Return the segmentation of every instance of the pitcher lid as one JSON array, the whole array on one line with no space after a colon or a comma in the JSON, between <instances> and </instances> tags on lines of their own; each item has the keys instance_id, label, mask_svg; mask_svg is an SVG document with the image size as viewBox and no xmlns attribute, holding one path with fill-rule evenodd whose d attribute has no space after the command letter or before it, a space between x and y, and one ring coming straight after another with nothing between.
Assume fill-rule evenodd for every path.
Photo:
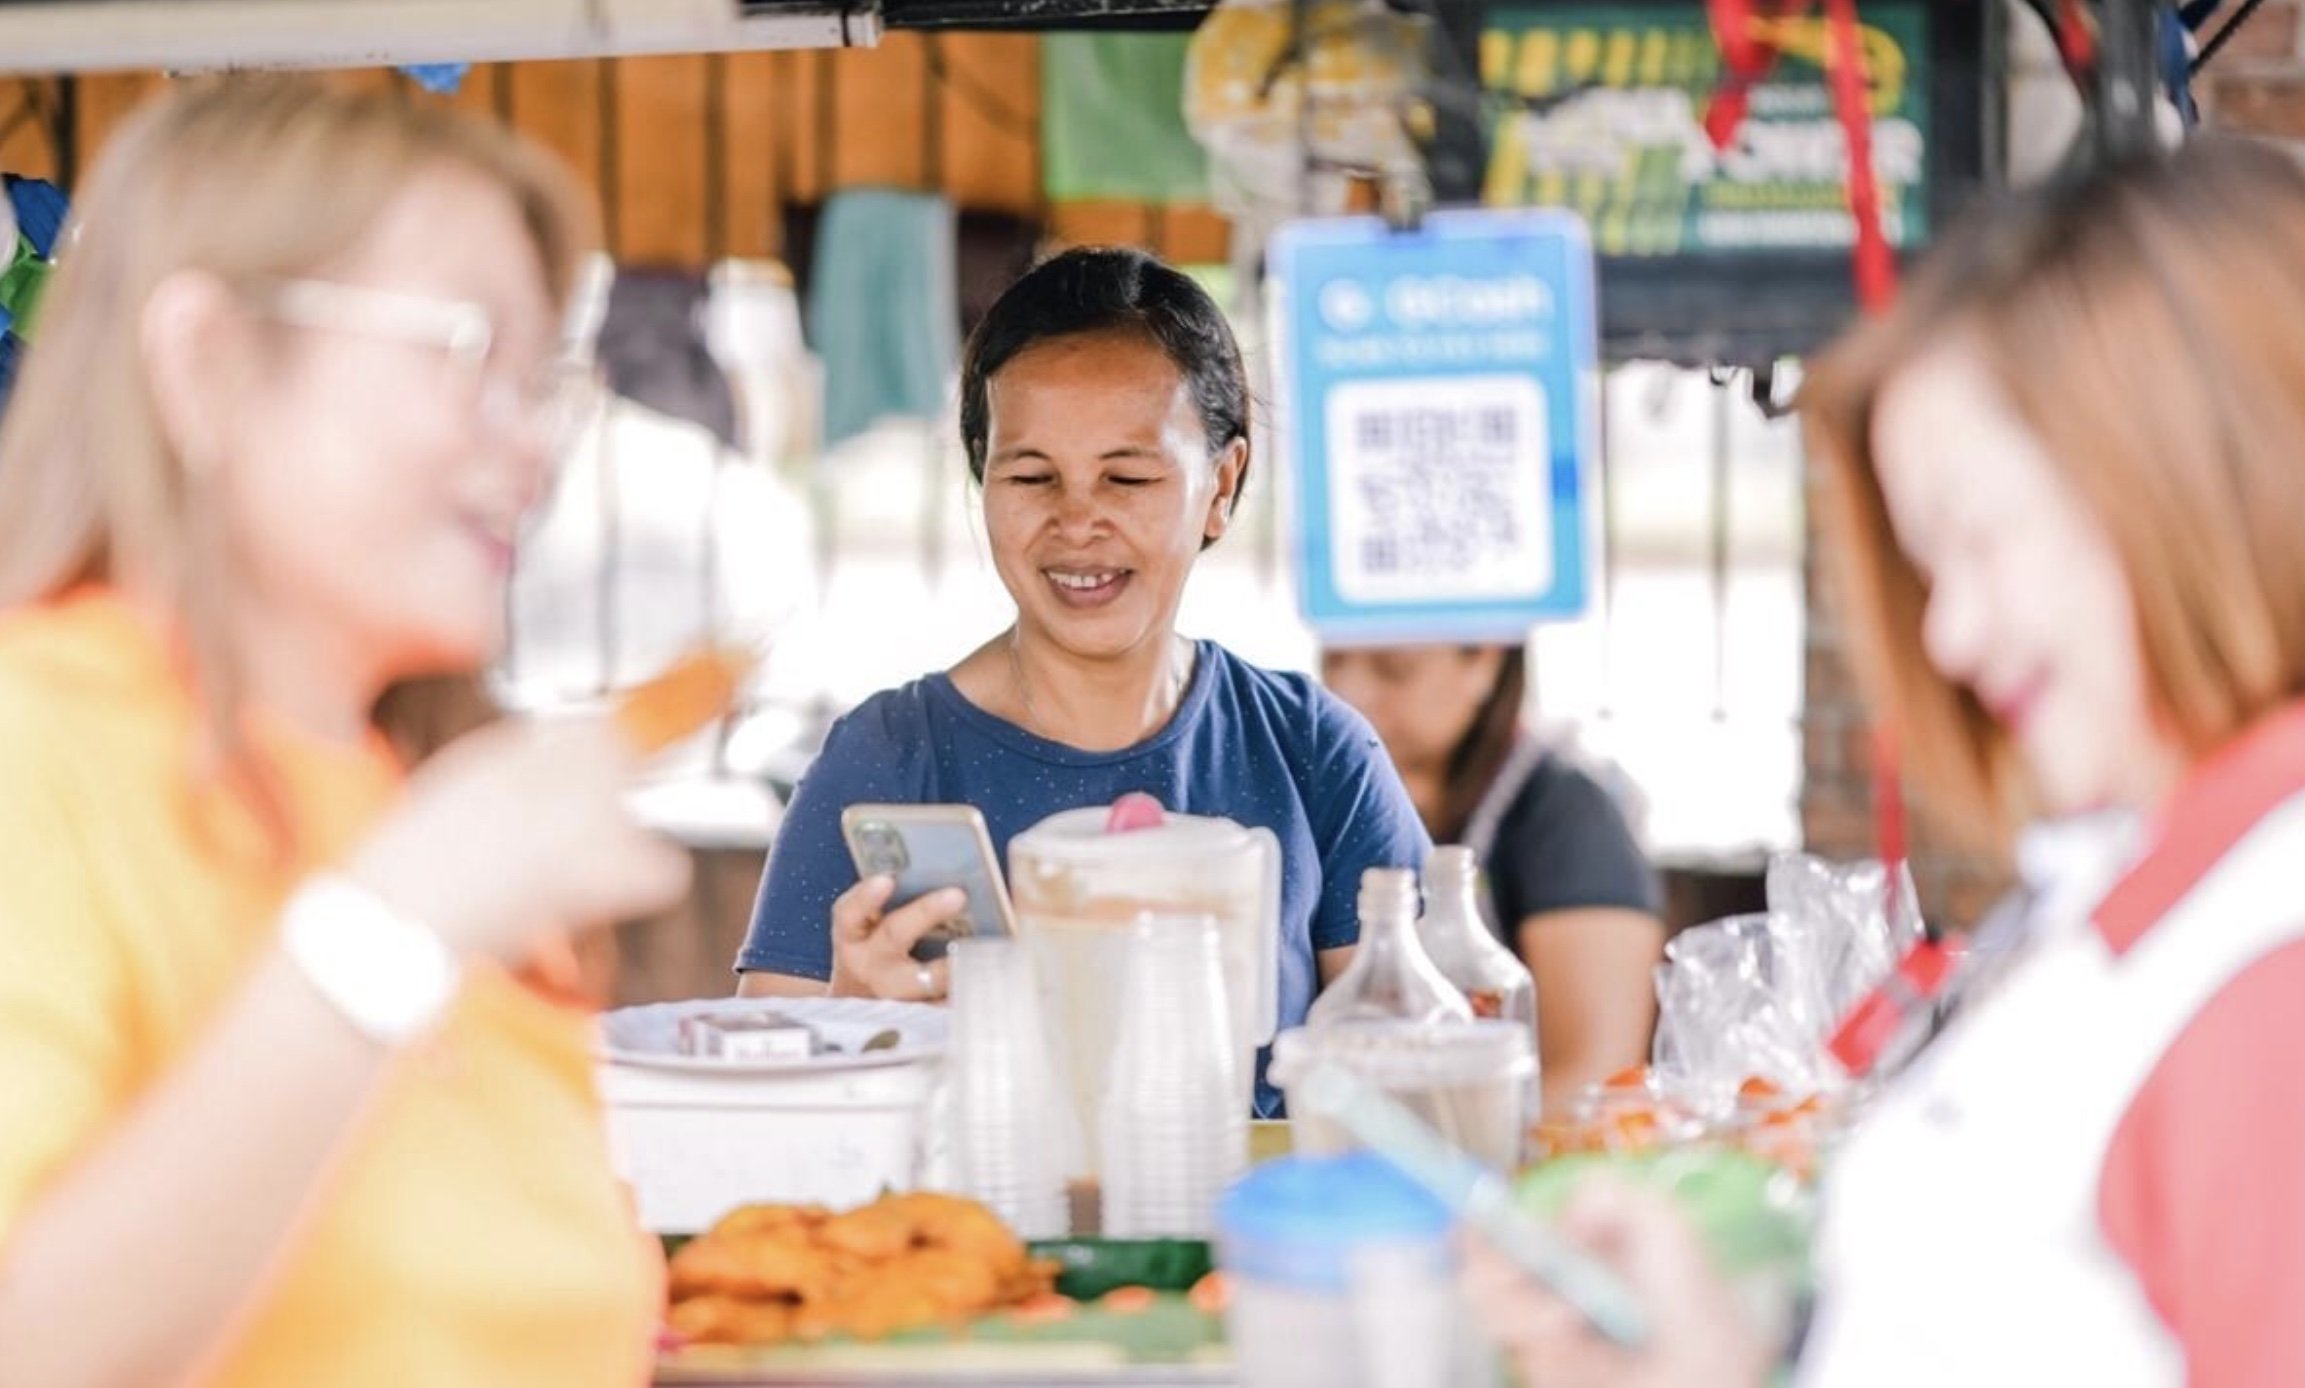
<instances>
[{"instance_id":1,"label":"pitcher lid","mask_svg":"<svg viewBox=\"0 0 2305 1388\"><path fill-rule=\"evenodd\" d=\"M1108 832L1109 807L1098 805L1060 812L1043 820L1017 835L1011 844L1011 855L1021 852L1063 862L1110 862L1118 858L1163 858L1186 854L1220 853L1235 850L1249 841L1251 831L1231 819L1166 812L1160 825L1115 832Z\"/></svg>"}]
</instances>

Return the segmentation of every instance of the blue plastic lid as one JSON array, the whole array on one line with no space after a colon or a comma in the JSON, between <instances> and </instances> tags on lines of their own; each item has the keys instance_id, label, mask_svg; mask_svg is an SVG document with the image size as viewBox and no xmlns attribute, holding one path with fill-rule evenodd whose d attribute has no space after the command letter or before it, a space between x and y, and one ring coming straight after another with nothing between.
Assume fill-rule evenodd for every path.
<instances>
[{"instance_id":1,"label":"blue plastic lid","mask_svg":"<svg viewBox=\"0 0 2305 1388\"><path fill-rule=\"evenodd\" d=\"M1422 1246L1439 1265L1449 1258L1448 1234L1455 1220L1445 1205L1371 1152L1328 1157L1293 1156L1258 1167L1228 1190L1218 1209L1219 1259L1230 1272L1245 1279L1326 1292L1343 1292L1349 1279L1349 1253L1374 1246Z\"/></svg>"},{"instance_id":2,"label":"blue plastic lid","mask_svg":"<svg viewBox=\"0 0 2305 1388\"><path fill-rule=\"evenodd\" d=\"M1435 1238L1445 1235L1455 1221L1445 1205L1373 1153L1357 1152L1331 1157L1291 1156L1258 1167L1228 1190L1219 1206L1218 1225L1225 1235L1262 1242L1318 1245L1335 1248L1366 1241Z\"/></svg>"}]
</instances>

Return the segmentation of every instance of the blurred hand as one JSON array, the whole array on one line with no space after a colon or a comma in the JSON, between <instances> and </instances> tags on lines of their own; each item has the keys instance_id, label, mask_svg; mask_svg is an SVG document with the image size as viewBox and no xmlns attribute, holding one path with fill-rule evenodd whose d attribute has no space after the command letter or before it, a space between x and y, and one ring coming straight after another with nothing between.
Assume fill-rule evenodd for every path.
<instances>
[{"instance_id":1,"label":"blurred hand","mask_svg":"<svg viewBox=\"0 0 2305 1388\"><path fill-rule=\"evenodd\" d=\"M1649 1314L1650 1338L1637 1352L1618 1348L1594 1334L1578 1314L1475 1236L1466 1238L1465 1290L1484 1326L1510 1360L1525 1388L1762 1388L1776 1365L1776 1352L1749 1323L1727 1284L1715 1273L1693 1227L1665 1196L1598 1178L1582 1187L1563 1214L1558 1232L1616 1269Z\"/></svg>"},{"instance_id":2,"label":"blurred hand","mask_svg":"<svg viewBox=\"0 0 2305 1388\"><path fill-rule=\"evenodd\" d=\"M955 887L932 892L893 911L883 912L896 886L893 877L880 875L863 879L836 899L832 910L833 968L830 992L835 996L861 996L904 1001L931 1001L945 998L949 984L949 965L943 958L925 964L912 958L910 950L931 931L955 919L966 908L967 893Z\"/></svg>"},{"instance_id":3,"label":"blurred hand","mask_svg":"<svg viewBox=\"0 0 2305 1388\"><path fill-rule=\"evenodd\" d=\"M539 942L576 924L589 928L650 914L677 903L689 886L689 855L636 823L625 808L621 796L639 763L638 756L606 720L557 721L547 726L508 719L459 739L416 770L403 802L354 853L345 873L396 910L435 929L453 950L517 966L526 963Z\"/></svg>"}]
</instances>

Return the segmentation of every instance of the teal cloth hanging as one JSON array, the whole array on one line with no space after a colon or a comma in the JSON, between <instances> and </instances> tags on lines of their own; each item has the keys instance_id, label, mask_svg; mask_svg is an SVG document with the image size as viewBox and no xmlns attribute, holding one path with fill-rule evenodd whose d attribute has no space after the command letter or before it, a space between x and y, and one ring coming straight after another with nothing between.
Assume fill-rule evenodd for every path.
<instances>
[{"instance_id":1,"label":"teal cloth hanging","mask_svg":"<svg viewBox=\"0 0 2305 1388\"><path fill-rule=\"evenodd\" d=\"M816 236L807 310L807 330L824 370L824 443L829 448L864 432L885 417L933 419L944 413L959 356L954 212L942 195L900 189L858 188L839 191L828 202Z\"/></svg>"}]
</instances>

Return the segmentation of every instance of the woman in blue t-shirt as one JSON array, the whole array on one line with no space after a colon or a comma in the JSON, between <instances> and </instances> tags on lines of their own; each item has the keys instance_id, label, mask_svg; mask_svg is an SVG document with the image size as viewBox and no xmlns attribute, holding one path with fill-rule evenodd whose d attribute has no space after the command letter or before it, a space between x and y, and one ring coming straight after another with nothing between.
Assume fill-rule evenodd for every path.
<instances>
[{"instance_id":1,"label":"woman in blue t-shirt","mask_svg":"<svg viewBox=\"0 0 2305 1388\"><path fill-rule=\"evenodd\" d=\"M1170 808L1273 829L1284 851L1278 1012L1284 1026L1299 1023L1317 990L1345 966L1357 937L1356 892L1364 868L1420 865L1429 844L1407 795L1367 722L1302 675L1271 673L1173 629L1183 589L1199 553L1226 533L1249 465L1249 393L1239 350L1217 305L1187 276L1138 251L1084 248L1047 260L1004 293L968 342L962 367L960 424L996 570L1018 607L1016 624L946 671L875 696L839 722L795 796L771 855L739 968L747 995L831 993L917 1000L944 996L944 964L915 962L910 947L959 908L957 893L882 912L893 885L885 877L859 882L838 828L843 807L857 802L969 803L982 811L997 849L1049 814L1147 791ZM1260 1111L1278 1102L1260 1082Z\"/></svg>"}]
</instances>

